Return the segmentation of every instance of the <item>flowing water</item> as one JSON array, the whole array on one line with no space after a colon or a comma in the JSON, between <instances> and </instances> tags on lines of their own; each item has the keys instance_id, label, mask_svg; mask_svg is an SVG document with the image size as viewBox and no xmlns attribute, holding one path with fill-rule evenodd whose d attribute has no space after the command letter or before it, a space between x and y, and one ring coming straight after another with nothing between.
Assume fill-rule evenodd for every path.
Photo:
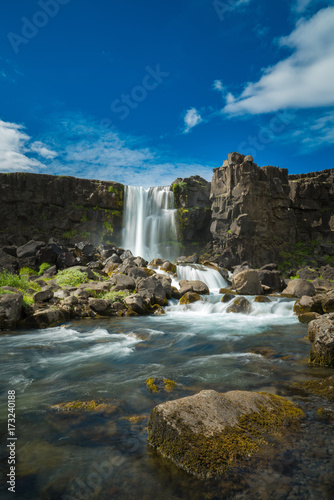
<instances>
[{"instance_id":1,"label":"flowing water","mask_svg":"<svg viewBox=\"0 0 334 500\"><path fill-rule=\"evenodd\" d=\"M169 187L157 187L146 189L141 187L125 186L124 211L124 229L122 245L125 249L130 249L134 255L143 257L149 261L157 257L169 259L174 261L177 256L177 241L175 219L174 196Z\"/></svg>"},{"instance_id":2,"label":"flowing water","mask_svg":"<svg viewBox=\"0 0 334 500\"><path fill-rule=\"evenodd\" d=\"M269 303L258 303L248 296L252 309L249 315L227 313L218 290L227 284L218 271L198 265L179 265L173 284L177 286L180 279L194 279L206 282L212 292L195 303L181 307L175 299L165 307L166 315L76 321L52 329L6 332L0 336L0 381L1 401L6 403L8 390L16 390L17 481L15 495L7 491L8 457L6 404L1 405L0 498L55 500L126 500L185 499L189 500L216 499L334 499L334 453L333 424L317 420L314 409L325 404L316 398L296 395L289 387L293 382L332 374L333 370L310 367L307 362L310 345L305 339L307 327L299 323L293 312L293 300L272 296ZM290 397L302 406L307 415L302 436L293 436L283 456L278 449L266 463L254 469L237 471L235 476L219 481L200 482L161 457L148 445L146 428L150 412L158 403L196 393L203 389L268 391ZM175 227L172 195L167 188L144 189L127 187L124 246L149 259L159 256L173 260L173 246L168 247L167 241L173 240ZM97 412L56 411L51 405L78 400L83 401L99 400L104 406ZM168 378L177 382L174 392L149 393L145 382L149 377Z\"/></svg>"},{"instance_id":3,"label":"flowing water","mask_svg":"<svg viewBox=\"0 0 334 500\"><path fill-rule=\"evenodd\" d=\"M17 413L17 499L136 499L271 498L331 498L332 486L330 479L333 468L333 426L315 420L313 409L306 408L311 417L307 440L292 442L290 451L259 472L249 474L230 483L200 482L162 458L147 445L146 427L151 409L160 402L192 394L204 389L213 389L222 392L230 390L262 390L290 396L287 386L294 381L328 373L322 369L311 369L307 363L309 343L305 341L306 327L298 322L293 312L293 300L271 297L270 303L256 303L251 296L252 310L249 315L227 313L219 293L212 293L193 305L181 306L173 299L166 308L166 315L143 317L77 321L60 327L3 334L0 338L1 397L5 400L8 389L16 389ZM105 400L111 404L111 413L72 413L52 410L51 405L75 400ZM148 377L169 378L178 383L174 393L151 394L144 383ZM1 462L2 483L1 498L11 498L4 484L7 471L6 428L1 435ZM214 271L197 268L197 272L207 273L206 279L216 287L218 278ZM177 269L181 278L196 267L191 270ZM6 411L1 408L1 422L6 421ZM324 450L317 456L315 450ZM301 399L300 404L310 404ZM267 352L267 357L258 352Z\"/></svg>"}]
</instances>

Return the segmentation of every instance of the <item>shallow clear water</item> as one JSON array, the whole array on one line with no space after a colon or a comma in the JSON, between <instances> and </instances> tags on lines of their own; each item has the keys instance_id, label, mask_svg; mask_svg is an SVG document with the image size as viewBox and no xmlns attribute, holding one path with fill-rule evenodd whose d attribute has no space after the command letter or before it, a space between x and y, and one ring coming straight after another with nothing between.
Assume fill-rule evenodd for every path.
<instances>
[{"instance_id":1,"label":"shallow clear water","mask_svg":"<svg viewBox=\"0 0 334 500\"><path fill-rule=\"evenodd\" d=\"M333 370L310 368L307 363L310 345L305 339L307 328L298 322L292 311L293 301L273 298L269 304L252 303L251 315L227 314L219 295L211 295L196 303L181 307L171 301L164 316L136 317L78 321L61 327L3 334L0 338L0 360L1 400L5 402L8 389L15 389L17 406L17 443L18 469L16 497L21 499L109 499L278 498L331 498L334 486L331 482L334 455L333 426L315 420L313 398L299 398L288 391L287 385L294 381L332 374ZM239 491L235 491L237 484L201 483L172 465L147 446L146 424L152 407L164 401L196 393L203 389L212 389L222 392L229 390L263 390L290 396L304 406L308 414L307 431L302 439L291 443L291 453L259 472L250 475ZM112 414L77 414L51 411L49 407L62 401L108 399L116 409ZM150 394L144 384L148 377L165 377L176 381L177 387L173 393ZM1 498L11 498L3 482L7 473L6 426L1 434ZM270 359L252 352L264 348L271 349ZM7 415L3 405L0 420L6 423Z\"/></svg>"}]
</instances>

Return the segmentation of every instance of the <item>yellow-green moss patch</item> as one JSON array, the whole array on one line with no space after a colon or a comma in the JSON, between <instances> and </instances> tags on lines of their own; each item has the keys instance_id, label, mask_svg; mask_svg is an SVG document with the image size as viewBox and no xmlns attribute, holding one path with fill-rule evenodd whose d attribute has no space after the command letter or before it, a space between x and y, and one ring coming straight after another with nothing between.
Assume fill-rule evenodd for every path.
<instances>
[{"instance_id":1,"label":"yellow-green moss patch","mask_svg":"<svg viewBox=\"0 0 334 500\"><path fill-rule=\"evenodd\" d=\"M327 378L319 380L315 380L304 382L298 382L294 384L294 387L301 389L305 391L325 398L333 402L334 402L334 375Z\"/></svg>"}]
</instances>

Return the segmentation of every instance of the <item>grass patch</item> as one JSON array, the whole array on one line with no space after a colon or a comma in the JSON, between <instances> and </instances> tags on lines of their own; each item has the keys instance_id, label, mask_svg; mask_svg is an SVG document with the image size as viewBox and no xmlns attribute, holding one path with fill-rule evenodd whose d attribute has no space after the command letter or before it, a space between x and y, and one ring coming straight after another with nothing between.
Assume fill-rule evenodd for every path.
<instances>
[{"instance_id":1,"label":"grass patch","mask_svg":"<svg viewBox=\"0 0 334 500\"><path fill-rule=\"evenodd\" d=\"M56 283L60 286L62 287L67 286L75 286L73 287L79 286L79 285L88 281L88 278L86 274L81 272L80 270L72 268L70 268L58 272L56 279Z\"/></svg>"},{"instance_id":2,"label":"grass patch","mask_svg":"<svg viewBox=\"0 0 334 500\"><path fill-rule=\"evenodd\" d=\"M19 274L21 276L25 276L23 275L30 276L36 276L37 274L38 273L34 270L28 267L24 267L20 269Z\"/></svg>"},{"instance_id":3,"label":"grass patch","mask_svg":"<svg viewBox=\"0 0 334 500\"><path fill-rule=\"evenodd\" d=\"M117 302L124 302L124 299L131 293L128 291L110 291L108 292L101 292L94 294L95 298L104 299L104 300L108 300L112 303ZM92 291L92 290L87 289L87 291L93 292Z\"/></svg>"},{"instance_id":4,"label":"grass patch","mask_svg":"<svg viewBox=\"0 0 334 500\"><path fill-rule=\"evenodd\" d=\"M28 275L24 274L22 275L18 275L7 272L9 271L4 270L0 275L0 287L7 286L24 290L26 290L29 288Z\"/></svg>"},{"instance_id":5,"label":"grass patch","mask_svg":"<svg viewBox=\"0 0 334 500\"><path fill-rule=\"evenodd\" d=\"M42 263L39 268L38 276L39 274L39 276L43 275L45 271L49 269L52 266L48 263Z\"/></svg>"}]
</instances>

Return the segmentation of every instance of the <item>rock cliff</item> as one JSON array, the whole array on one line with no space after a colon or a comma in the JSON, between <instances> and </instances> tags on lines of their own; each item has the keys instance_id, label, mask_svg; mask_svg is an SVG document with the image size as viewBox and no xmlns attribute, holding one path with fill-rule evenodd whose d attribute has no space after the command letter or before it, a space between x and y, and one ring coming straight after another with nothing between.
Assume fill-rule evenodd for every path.
<instances>
[{"instance_id":1,"label":"rock cliff","mask_svg":"<svg viewBox=\"0 0 334 500\"><path fill-rule=\"evenodd\" d=\"M69 177L23 173L12 173L8 174L0 174L0 210L1 216L0 239L0 245L21 245L32 239L46 241L52 237L60 241L73 244L82 240L88 240L95 244L106 242L120 243L123 213L123 200L124 186L114 182L106 182Z\"/></svg>"}]
</instances>

